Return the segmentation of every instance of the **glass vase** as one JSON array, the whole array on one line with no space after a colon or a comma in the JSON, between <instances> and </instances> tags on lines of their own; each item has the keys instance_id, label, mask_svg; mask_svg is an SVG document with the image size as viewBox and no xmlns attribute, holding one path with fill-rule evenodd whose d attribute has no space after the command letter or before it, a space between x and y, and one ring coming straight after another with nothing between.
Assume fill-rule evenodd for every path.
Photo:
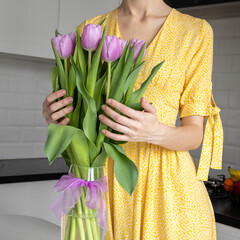
<instances>
[{"instance_id":1,"label":"glass vase","mask_svg":"<svg viewBox=\"0 0 240 240\"><path fill-rule=\"evenodd\" d=\"M78 195L80 198L74 206L69 211L64 213L61 224L61 240L104 240L106 233L107 229L102 227L99 223L99 210L102 214L101 223L105 222L105 227L107 224L107 192L100 191L98 187L96 195L95 193L95 199L98 206L89 206L89 204L86 204L86 199L91 202L94 194L87 185L92 184L96 186L96 181L98 186L102 184L102 179L106 179L104 166L98 167L84 167L77 165L70 165L69 173L73 175L73 177L87 181L87 184L78 188Z\"/></svg>"}]
</instances>

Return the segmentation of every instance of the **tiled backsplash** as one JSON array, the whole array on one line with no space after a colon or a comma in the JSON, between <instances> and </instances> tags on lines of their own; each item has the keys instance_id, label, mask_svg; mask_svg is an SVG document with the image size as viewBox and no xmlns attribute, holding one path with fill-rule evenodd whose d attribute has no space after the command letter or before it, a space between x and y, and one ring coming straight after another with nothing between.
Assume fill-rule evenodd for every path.
<instances>
[{"instance_id":1,"label":"tiled backsplash","mask_svg":"<svg viewBox=\"0 0 240 240\"><path fill-rule=\"evenodd\" d=\"M52 91L50 75L53 64L41 61L37 62L26 59L17 59L0 56L0 159L45 157L44 148L44 144L47 133L47 126L42 116L42 103L46 96ZM227 175L227 165L240 169L240 26L240 18L229 18L208 20L214 31L214 41L213 80L213 92L216 103L221 109L220 113L224 128L224 143L223 166L223 171L215 170L210 170L210 174L214 175L223 173ZM195 151L190 151L197 164L201 150L201 147Z\"/></svg>"},{"instance_id":2,"label":"tiled backsplash","mask_svg":"<svg viewBox=\"0 0 240 240\"><path fill-rule=\"evenodd\" d=\"M0 58L0 137L0 159L19 158L46 157L43 149L45 140L47 135L47 125L42 116L42 103L47 95L52 91L51 80L51 69L54 64L33 61L24 59L20 59L8 58L5 56Z\"/></svg>"}]
</instances>

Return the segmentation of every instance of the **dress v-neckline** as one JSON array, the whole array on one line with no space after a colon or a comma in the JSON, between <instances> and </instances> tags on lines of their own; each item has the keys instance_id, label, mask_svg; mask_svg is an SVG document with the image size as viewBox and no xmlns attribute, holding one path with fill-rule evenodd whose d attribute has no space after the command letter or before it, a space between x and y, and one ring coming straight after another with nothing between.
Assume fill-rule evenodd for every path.
<instances>
[{"instance_id":1,"label":"dress v-neckline","mask_svg":"<svg viewBox=\"0 0 240 240\"><path fill-rule=\"evenodd\" d=\"M152 45L153 45L160 35L161 31L162 33L165 28L166 28L169 23L172 16L176 9L174 8L172 8L172 9L166 18L164 22L159 30L153 39L150 43L146 48L147 51L151 46ZM114 12L115 16L114 17L116 18L114 18L116 22L117 34L118 32L119 38L123 39L121 33L118 22L118 16L117 7Z\"/></svg>"}]
</instances>

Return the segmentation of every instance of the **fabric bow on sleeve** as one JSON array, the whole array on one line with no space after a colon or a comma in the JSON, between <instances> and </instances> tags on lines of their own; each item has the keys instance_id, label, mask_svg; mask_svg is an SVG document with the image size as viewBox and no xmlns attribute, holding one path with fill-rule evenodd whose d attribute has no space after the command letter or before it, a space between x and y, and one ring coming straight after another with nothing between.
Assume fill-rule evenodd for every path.
<instances>
[{"instance_id":1,"label":"fabric bow on sleeve","mask_svg":"<svg viewBox=\"0 0 240 240\"><path fill-rule=\"evenodd\" d=\"M206 123L202 149L201 155L197 172L197 178L200 180L207 181L208 179L209 170L210 166L214 169L221 169L222 167L222 162L223 140L223 131L221 119L219 114L220 110L216 105L212 95L212 99L213 103L209 108L209 115Z\"/></svg>"}]
</instances>

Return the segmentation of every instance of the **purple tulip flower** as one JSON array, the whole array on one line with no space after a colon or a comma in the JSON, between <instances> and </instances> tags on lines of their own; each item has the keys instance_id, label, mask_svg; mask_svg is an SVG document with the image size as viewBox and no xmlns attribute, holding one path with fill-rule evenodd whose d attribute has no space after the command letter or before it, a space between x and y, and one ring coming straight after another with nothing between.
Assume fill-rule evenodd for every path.
<instances>
[{"instance_id":1,"label":"purple tulip flower","mask_svg":"<svg viewBox=\"0 0 240 240\"><path fill-rule=\"evenodd\" d=\"M81 38L81 43L83 48L88 51L95 51L98 47L100 43L102 37L103 31L102 33L101 27L100 25L92 24L88 24L84 27L83 32Z\"/></svg>"},{"instance_id":2,"label":"purple tulip flower","mask_svg":"<svg viewBox=\"0 0 240 240\"><path fill-rule=\"evenodd\" d=\"M135 40L137 39L133 38L130 43L130 47L131 46L135 43L134 59L135 62L140 52L142 47L145 42L140 40ZM145 50L143 55L143 59L145 57L146 53L146 47L145 45Z\"/></svg>"},{"instance_id":3,"label":"purple tulip flower","mask_svg":"<svg viewBox=\"0 0 240 240\"><path fill-rule=\"evenodd\" d=\"M63 36L61 35L56 36L58 37L53 37L52 40L55 47L61 59L65 59L70 57L70 55L73 55L76 43L76 33L74 32L71 33Z\"/></svg>"},{"instance_id":4,"label":"purple tulip flower","mask_svg":"<svg viewBox=\"0 0 240 240\"><path fill-rule=\"evenodd\" d=\"M101 56L102 59L107 62L111 62L114 61L120 57L120 52L121 46L120 48L120 43L119 39L115 36L105 36L105 37L102 49Z\"/></svg>"}]
</instances>

